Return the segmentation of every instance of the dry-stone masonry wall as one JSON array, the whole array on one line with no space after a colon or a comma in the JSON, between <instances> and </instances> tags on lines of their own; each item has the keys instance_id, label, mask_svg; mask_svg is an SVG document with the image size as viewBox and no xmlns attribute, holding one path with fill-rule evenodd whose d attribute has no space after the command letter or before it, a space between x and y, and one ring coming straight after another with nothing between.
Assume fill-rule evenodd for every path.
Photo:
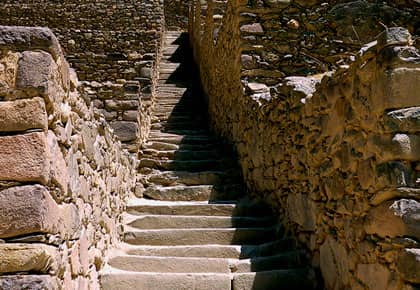
<instances>
[{"instance_id":1,"label":"dry-stone masonry wall","mask_svg":"<svg viewBox=\"0 0 420 290\"><path fill-rule=\"evenodd\" d=\"M99 289L98 272L102 267L107 250L120 239L120 214L124 208L124 201L135 186L135 172L136 162L114 137L112 130L100 114L96 114L91 106L86 104L87 95L79 93L77 75L70 69L57 40L49 29L41 28L0 27L0 289Z\"/></svg>"},{"instance_id":2,"label":"dry-stone masonry wall","mask_svg":"<svg viewBox=\"0 0 420 290\"><path fill-rule=\"evenodd\" d=\"M125 0L120 1L98 0L68 0L64 1L44 0L5 0L0 7L0 25L43 26L51 28L58 38L63 47L67 59L75 69L89 92L98 91L89 95L98 109L102 111L106 118L129 150L135 152L148 133L150 114L155 84L157 77L157 66L162 37L164 21L163 0L143 0L139 1Z\"/></svg>"},{"instance_id":3,"label":"dry-stone masonry wall","mask_svg":"<svg viewBox=\"0 0 420 290\"><path fill-rule=\"evenodd\" d=\"M320 4L316 1L258 1L229 0L220 30L215 34L214 4L209 0L205 5L197 1L190 17L190 30L195 57L199 66L203 89L207 95L212 128L232 141L238 153L245 180L251 192L269 201L278 212L284 224L312 254L314 266L320 268L327 289L416 289L420 283L419 186L418 182L420 153L418 120L420 100L420 53L416 39L419 5L412 1L389 2L380 4L363 1L335 5L331 2ZM304 49L306 35L310 36L312 30L315 35L312 49ZM395 22L408 28L388 28L379 36L376 30ZM373 25L370 35L356 24L380 23L378 27ZM371 13L358 14L364 9L380 13L373 17ZM270 27L281 27L276 35ZM332 17L342 8L341 17ZM328 25L323 29L321 15ZM354 33L351 39L345 33ZM355 12L360 4L363 9ZM311 28L310 24L322 27ZM361 43L371 41L367 46Z\"/></svg>"}]
</instances>

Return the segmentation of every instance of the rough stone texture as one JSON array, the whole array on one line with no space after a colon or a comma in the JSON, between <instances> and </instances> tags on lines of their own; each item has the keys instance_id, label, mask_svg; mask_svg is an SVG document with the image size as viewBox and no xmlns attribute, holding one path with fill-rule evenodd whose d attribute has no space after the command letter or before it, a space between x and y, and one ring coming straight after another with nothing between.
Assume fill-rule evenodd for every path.
<instances>
[{"instance_id":1,"label":"rough stone texture","mask_svg":"<svg viewBox=\"0 0 420 290\"><path fill-rule=\"evenodd\" d=\"M47 120L47 115L44 101L40 98L31 99L19 100L11 102L0 102L0 132L16 132L28 130L33 129L39 129L46 130L48 125Z\"/></svg>"},{"instance_id":2,"label":"rough stone texture","mask_svg":"<svg viewBox=\"0 0 420 290\"><path fill-rule=\"evenodd\" d=\"M419 34L413 20L420 7L412 1L391 2L355 1L289 1L282 7L268 2L269 9L259 1L242 1L230 0L217 24L214 19L215 14L211 2L195 1L190 17L190 35L206 98L212 129L235 145L249 191L267 200L278 213L287 229L294 233L311 254L313 265L321 268L327 289L367 288L378 277L373 268L386 277L381 283L390 289L410 289L412 282L397 265L399 250L418 244L418 209L414 203L418 201L418 131L416 111L418 104L418 72L420 61L418 45L408 33ZM377 19L394 22L406 28L392 28L375 39L383 29ZM256 28L259 22L264 32L250 29L243 30L245 24Z\"/></svg>"},{"instance_id":3,"label":"rough stone texture","mask_svg":"<svg viewBox=\"0 0 420 290\"><path fill-rule=\"evenodd\" d=\"M0 203L2 206L0 210L0 238L7 238L35 233L43 233L60 234L64 237L70 238L74 237L79 229L79 217L75 205L59 205L54 201L45 187L36 185L34 186L27 186L13 187L0 192Z\"/></svg>"},{"instance_id":4,"label":"rough stone texture","mask_svg":"<svg viewBox=\"0 0 420 290\"><path fill-rule=\"evenodd\" d=\"M0 276L0 289L99 289L98 273L104 263L104 258L109 248L116 244L120 237L119 226L126 199L136 183L136 162L122 146L103 117L90 105L86 87L81 87L76 76L62 56L61 49L55 37L48 29L34 28L0 27L0 88L2 96L0 102L1 117L0 158L0 236L2 240L0 246L0 271L12 276ZM128 83L123 89L128 95L137 89ZM52 275L22 275L18 273L43 273ZM3 3L0 10L5 9L9 4Z\"/></svg>"},{"instance_id":5,"label":"rough stone texture","mask_svg":"<svg viewBox=\"0 0 420 290\"><path fill-rule=\"evenodd\" d=\"M0 288L6 290L24 289L39 290L54 290L59 289L60 285L56 278L51 276L45 275L17 275L13 276L0 276Z\"/></svg>"},{"instance_id":6,"label":"rough stone texture","mask_svg":"<svg viewBox=\"0 0 420 290\"><path fill-rule=\"evenodd\" d=\"M31 271L41 273L49 273L54 274L58 268L58 250L54 247L41 244L0 244L0 273L29 272Z\"/></svg>"},{"instance_id":7,"label":"rough stone texture","mask_svg":"<svg viewBox=\"0 0 420 290\"><path fill-rule=\"evenodd\" d=\"M40 49L53 56L60 68L63 77L68 69L67 62L63 61L64 57L57 39L59 39L68 60L76 70L80 79L84 81L79 88L89 106L91 101L99 112L103 113L108 121L120 120L125 109L104 108L104 101L109 99L125 101L143 101L133 109L139 112L136 121L141 129L136 139L125 140L125 147L135 154L148 134L157 78L157 69L160 57L160 50L166 15L169 22L180 23L185 27L188 19L188 2L184 1L142 0L138 1L124 0L117 3L106 0L88 1L72 0L60 3L53 0L42 0L29 2L25 0L2 2L0 9L0 25L11 25L45 26L52 29L42 28L0 27L0 45L5 46L5 50L9 49L24 52L21 62L27 58L25 50L33 50ZM24 69L29 73L35 70L47 70L47 66L37 66L31 65L32 69ZM32 91L44 90L53 84L42 84L37 90L32 87ZM39 58L35 61L33 56L30 64L41 63ZM45 54L42 52L29 52L33 55ZM38 81L42 80L42 74L37 73ZM18 83L22 82L22 78L18 75ZM55 88L57 95L61 97L61 93ZM68 83L68 77L64 77L65 82Z\"/></svg>"},{"instance_id":8,"label":"rough stone texture","mask_svg":"<svg viewBox=\"0 0 420 290\"><path fill-rule=\"evenodd\" d=\"M0 137L0 180L27 182L38 182L44 184L48 183L50 174L50 156L48 150L46 137L44 133L30 133L24 135L6 136Z\"/></svg>"}]
</instances>

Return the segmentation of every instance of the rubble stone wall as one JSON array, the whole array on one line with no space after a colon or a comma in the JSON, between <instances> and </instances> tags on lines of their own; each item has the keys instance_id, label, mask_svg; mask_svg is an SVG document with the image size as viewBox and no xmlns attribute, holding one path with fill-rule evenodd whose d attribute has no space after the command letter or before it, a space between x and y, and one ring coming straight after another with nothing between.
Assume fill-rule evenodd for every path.
<instances>
[{"instance_id":1,"label":"rubble stone wall","mask_svg":"<svg viewBox=\"0 0 420 290\"><path fill-rule=\"evenodd\" d=\"M0 26L0 33L0 289L99 289L98 273L103 265L107 250L120 240L120 221L126 198L136 185L136 161L124 150L101 114L95 113L93 106L86 103L87 97L80 88L75 72L69 68L57 39L48 28L21 28Z\"/></svg>"},{"instance_id":2,"label":"rubble stone wall","mask_svg":"<svg viewBox=\"0 0 420 290\"><path fill-rule=\"evenodd\" d=\"M84 81L89 91L96 90L98 96L103 96L104 91L111 93L110 87L123 87L127 89L123 94L117 88L116 95L109 95L104 99L96 99L94 103L105 115L127 149L134 152L144 140L144 136L148 134L148 122L157 79L157 69L164 26L164 9L163 0L148 0L136 1L126 0L118 1L98 0L94 1L76 0L59 1L47 0L30 1L26 0L5 0L0 7L0 25L35 26L42 26L51 28L58 38L63 47L66 58L77 72L80 79ZM112 105L106 104L108 99L112 99ZM137 115L133 117L133 111L138 111ZM123 115L130 115L129 121ZM136 122L139 118L142 122Z\"/></svg>"},{"instance_id":3,"label":"rubble stone wall","mask_svg":"<svg viewBox=\"0 0 420 290\"><path fill-rule=\"evenodd\" d=\"M344 45L346 53L321 69L310 65L310 58L293 54L293 61L284 64L282 53L269 55L268 47L278 50L305 52L300 46L308 28L304 28L310 21L300 17L316 17L317 1L255 1L233 0L228 2L220 30L215 34L213 3L197 1L190 16L190 34L196 60L209 106L210 123L214 131L230 140L237 151L245 180L251 193L269 202L276 210L286 229L294 234L311 255L313 266L321 270L326 289L414 289L419 286L420 250L419 215L420 211L418 178L420 157L418 117L420 110L420 53L417 40L415 22L411 17L419 13L417 3L398 1L398 8L390 1L385 5L407 11L406 20L401 22L408 30L401 28L389 28L381 34L372 29L372 34L363 36L358 45ZM317 27L316 32L331 40L345 41L344 30L349 24L333 26L331 34ZM374 5L367 1L354 1L349 4L330 5L325 14L330 14L342 7L355 9L355 4ZM291 33L300 41L290 41L284 34ZM368 23L370 19L355 19L354 29L359 22ZM320 50L326 44L318 44L310 52ZM282 27L277 36L270 27ZM320 51L320 55L326 58L330 54ZM293 12L293 17L281 18ZM203 5L209 10L203 12ZM379 16L385 22L387 17ZM371 43L362 46L363 41Z\"/></svg>"}]
</instances>

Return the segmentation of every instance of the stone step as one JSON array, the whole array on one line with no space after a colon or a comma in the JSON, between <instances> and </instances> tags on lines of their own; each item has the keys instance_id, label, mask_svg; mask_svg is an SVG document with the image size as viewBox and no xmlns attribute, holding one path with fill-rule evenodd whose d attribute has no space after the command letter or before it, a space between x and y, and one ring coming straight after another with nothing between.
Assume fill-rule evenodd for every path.
<instances>
[{"instance_id":1,"label":"stone step","mask_svg":"<svg viewBox=\"0 0 420 290\"><path fill-rule=\"evenodd\" d=\"M258 246L251 246L219 245L201 245L179 246L136 246L124 244L123 249L126 254L134 255L147 256L176 257L191 257L214 258L228 258L232 259L247 258L251 257L255 253Z\"/></svg>"},{"instance_id":2,"label":"stone step","mask_svg":"<svg viewBox=\"0 0 420 290\"><path fill-rule=\"evenodd\" d=\"M276 238L276 230L273 228L241 228L203 229L168 229L146 230L140 230L125 226L124 237L124 241L129 244L138 245L202 245L209 244L232 245L238 245L245 244L254 245L272 240Z\"/></svg>"},{"instance_id":3,"label":"stone step","mask_svg":"<svg viewBox=\"0 0 420 290\"><path fill-rule=\"evenodd\" d=\"M191 216L169 215L143 215L145 216L132 215L125 213L123 216L124 223L134 228L141 229L159 229L180 228L178 229L186 228L231 228L262 227L270 225L273 225L273 218L269 217L238 217L216 216Z\"/></svg>"},{"instance_id":4,"label":"stone step","mask_svg":"<svg viewBox=\"0 0 420 290\"><path fill-rule=\"evenodd\" d=\"M196 201L219 200L235 200L242 196L242 191L233 190L231 191L221 190L211 185L185 186L180 185L178 186L174 186L162 187L158 186L146 188L143 193L144 196L155 200L172 201Z\"/></svg>"},{"instance_id":5,"label":"stone step","mask_svg":"<svg viewBox=\"0 0 420 290\"><path fill-rule=\"evenodd\" d=\"M185 171L201 171L218 170L224 168L230 168L235 165L234 161L230 159L226 159L190 160L160 160L148 158L141 158L139 163L139 167L145 167L162 170ZM181 144L180 147L184 148L192 145L188 144Z\"/></svg>"},{"instance_id":6,"label":"stone step","mask_svg":"<svg viewBox=\"0 0 420 290\"><path fill-rule=\"evenodd\" d=\"M186 128L198 130L200 129L204 130L207 126L203 124L199 123L185 122L161 122L159 123L155 123L151 124L151 130L158 130L165 131L169 130L172 131L181 131ZM159 115L155 115L161 119L165 117L163 117Z\"/></svg>"},{"instance_id":7,"label":"stone step","mask_svg":"<svg viewBox=\"0 0 420 290\"><path fill-rule=\"evenodd\" d=\"M304 269L291 269L287 270L276 270L259 272L243 273L238 273L233 276L232 290L304 290L315 289L314 274L312 270Z\"/></svg>"},{"instance_id":8,"label":"stone step","mask_svg":"<svg viewBox=\"0 0 420 290\"><path fill-rule=\"evenodd\" d=\"M158 185L166 186L175 185L202 185L219 184L224 178L224 180L229 178L234 179L238 177L230 174L225 171L206 171L198 172L176 171L157 171L141 177L142 181L147 185L152 183ZM175 151L169 151L172 152L177 152Z\"/></svg>"},{"instance_id":9,"label":"stone step","mask_svg":"<svg viewBox=\"0 0 420 290\"><path fill-rule=\"evenodd\" d=\"M146 149L153 149L161 151L174 150L186 150L190 151L197 150L202 150L200 151L207 150L205 151L215 148L211 145L207 144L183 144L179 145L175 144L160 142L148 142L142 146ZM183 132L179 132L180 135Z\"/></svg>"},{"instance_id":10,"label":"stone step","mask_svg":"<svg viewBox=\"0 0 420 290\"><path fill-rule=\"evenodd\" d=\"M193 274L189 273L147 273L131 272L113 269L112 271L104 271L101 276L101 289L106 290L217 290L231 290L231 280L229 274L207 273L197 273Z\"/></svg>"},{"instance_id":11,"label":"stone step","mask_svg":"<svg viewBox=\"0 0 420 290\"><path fill-rule=\"evenodd\" d=\"M155 158L170 159L183 160L206 159L215 158L220 159L222 154L220 151L214 150L213 151L207 150L194 151L188 150L174 150L160 151L152 149L143 149L141 156L144 158Z\"/></svg>"},{"instance_id":12,"label":"stone step","mask_svg":"<svg viewBox=\"0 0 420 290\"><path fill-rule=\"evenodd\" d=\"M155 215L159 214L166 215L196 215L219 216L263 216L267 215L267 208L258 204L245 201L236 203L220 203L198 202L181 202L157 201L145 199L133 198L128 201L127 212L131 214L135 214L139 215L144 214L150 214Z\"/></svg>"},{"instance_id":13,"label":"stone step","mask_svg":"<svg viewBox=\"0 0 420 290\"><path fill-rule=\"evenodd\" d=\"M264 257L253 257L253 258L236 261L231 265L231 271L237 273L255 272L268 271L275 269L280 269L297 268L303 266L303 262L305 259L305 255L303 251L299 251L295 250L281 253L276 255Z\"/></svg>"},{"instance_id":14,"label":"stone step","mask_svg":"<svg viewBox=\"0 0 420 290\"><path fill-rule=\"evenodd\" d=\"M180 143L189 144L203 144L201 143L210 144L220 144L220 143L219 139L212 137L204 135L197 135L193 136L189 135L181 135L169 134L161 133L157 136L149 135L148 141L155 142L164 142L174 144L182 144Z\"/></svg>"},{"instance_id":15,"label":"stone step","mask_svg":"<svg viewBox=\"0 0 420 290\"><path fill-rule=\"evenodd\" d=\"M229 262L227 259L215 258L197 258L175 257L162 257L142 256L120 255L110 259L108 264L112 267L127 271L144 272L175 273L229 273Z\"/></svg>"}]
</instances>

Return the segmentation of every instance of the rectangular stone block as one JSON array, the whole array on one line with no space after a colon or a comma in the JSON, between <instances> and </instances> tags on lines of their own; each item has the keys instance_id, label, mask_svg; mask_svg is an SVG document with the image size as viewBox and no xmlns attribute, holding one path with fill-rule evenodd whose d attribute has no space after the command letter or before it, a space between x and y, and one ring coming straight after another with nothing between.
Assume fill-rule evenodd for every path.
<instances>
[{"instance_id":1,"label":"rectangular stone block","mask_svg":"<svg viewBox=\"0 0 420 290\"><path fill-rule=\"evenodd\" d=\"M60 234L64 238L70 238L76 236L80 223L78 213L74 205L58 205L52 198L49 192L45 187L38 185L27 185L29 186L13 187L0 192L0 238L7 238L34 233L41 233Z\"/></svg>"},{"instance_id":2,"label":"rectangular stone block","mask_svg":"<svg viewBox=\"0 0 420 290\"><path fill-rule=\"evenodd\" d=\"M0 276L0 289L5 290L32 289L30 290L55 290L60 289L59 284L57 278L47 275L11 275L9 276Z\"/></svg>"},{"instance_id":3,"label":"rectangular stone block","mask_svg":"<svg viewBox=\"0 0 420 290\"><path fill-rule=\"evenodd\" d=\"M137 139L138 132L139 128L138 129L138 124L134 122L120 121L116 121L111 123L111 126L114 130L114 132L120 140L124 142L129 141L133 141Z\"/></svg>"},{"instance_id":4,"label":"rectangular stone block","mask_svg":"<svg viewBox=\"0 0 420 290\"><path fill-rule=\"evenodd\" d=\"M17 243L15 244L0 244L0 273L6 273L29 272L31 271L41 273L51 273L56 271L58 264L57 265L58 252L55 247L42 244L21 244Z\"/></svg>"},{"instance_id":5,"label":"rectangular stone block","mask_svg":"<svg viewBox=\"0 0 420 290\"><path fill-rule=\"evenodd\" d=\"M377 93L373 93L371 96L371 101L373 110L380 113L388 109L404 108L418 106L420 103L419 97L420 87L420 68L405 68L403 67L385 71L377 83Z\"/></svg>"},{"instance_id":6,"label":"rectangular stone block","mask_svg":"<svg viewBox=\"0 0 420 290\"><path fill-rule=\"evenodd\" d=\"M60 103L64 95L63 86L63 81L57 65L52 57L49 53L36 51L27 51L22 53L22 55L18 63L18 67L16 75L16 89L19 90L15 93L13 98L23 98L41 96L45 97L51 102L55 102Z\"/></svg>"},{"instance_id":7,"label":"rectangular stone block","mask_svg":"<svg viewBox=\"0 0 420 290\"><path fill-rule=\"evenodd\" d=\"M44 100L40 98L33 98L7 102L0 102L0 131L4 132L23 131L31 129L41 129L46 130L48 126L48 118L45 106Z\"/></svg>"},{"instance_id":8,"label":"rectangular stone block","mask_svg":"<svg viewBox=\"0 0 420 290\"><path fill-rule=\"evenodd\" d=\"M0 137L0 180L10 181L31 182L38 182L44 184L48 184L50 169L50 161L46 137L44 133L40 132L37 132L28 134L11 136Z\"/></svg>"}]
</instances>

